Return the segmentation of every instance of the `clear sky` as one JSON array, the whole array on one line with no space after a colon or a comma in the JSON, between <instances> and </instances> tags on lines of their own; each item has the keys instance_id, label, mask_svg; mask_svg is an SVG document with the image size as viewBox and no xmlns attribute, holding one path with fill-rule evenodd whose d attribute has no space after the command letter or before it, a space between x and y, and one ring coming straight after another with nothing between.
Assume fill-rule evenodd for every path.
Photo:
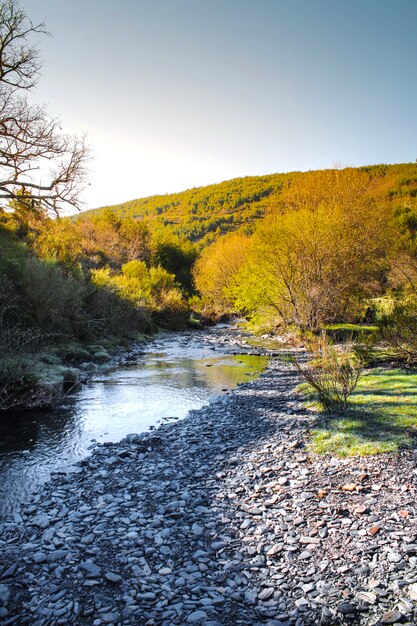
<instances>
[{"instance_id":1,"label":"clear sky","mask_svg":"<svg viewBox=\"0 0 417 626\"><path fill-rule=\"evenodd\" d=\"M94 156L86 202L89 208L159 193L166 193L241 176L329 167L336 164L354 165L416 161L417 153L417 0L118 0L21 0L21 5L34 22L45 20L52 37L39 40L44 75L32 98L48 105L50 113L61 118L64 131L80 134L86 132Z\"/></svg>"}]
</instances>

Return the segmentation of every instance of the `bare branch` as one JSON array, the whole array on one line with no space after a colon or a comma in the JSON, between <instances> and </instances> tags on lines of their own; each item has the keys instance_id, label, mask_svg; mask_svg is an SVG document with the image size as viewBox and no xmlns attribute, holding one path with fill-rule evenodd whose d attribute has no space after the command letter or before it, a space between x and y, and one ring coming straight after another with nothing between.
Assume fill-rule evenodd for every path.
<instances>
[{"instance_id":1,"label":"bare branch","mask_svg":"<svg viewBox=\"0 0 417 626\"><path fill-rule=\"evenodd\" d=\"M19 189L28 189L48 210L57 214L66 204L80 209L79 197L85 182L87 172L86 165L89 159L85 138L71 137L61 133L59 121L50 117L44 107L34 106L29 103L25 94L29 90L37 83L40 67L37 48L28 43L33 34L46 34L44 23L34 25L19 7L16 0L0 0L0 198L4 201L15 199Z\"/></svg>"}]
</instances>

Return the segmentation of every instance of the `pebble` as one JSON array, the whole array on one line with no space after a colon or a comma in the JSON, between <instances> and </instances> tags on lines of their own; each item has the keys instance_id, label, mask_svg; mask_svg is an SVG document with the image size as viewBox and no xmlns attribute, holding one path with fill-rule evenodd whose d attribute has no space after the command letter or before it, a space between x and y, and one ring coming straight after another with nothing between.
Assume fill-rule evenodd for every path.
<instances>
[{"instance_id":1,"label":"pebble","mask_svg":"<svg viewBox=\"0 0 417 626\"><path fill-rule=\"evenodd\" d=\"M363 626L416 622L417 580L417 458L413 450L403 450L395 457L389 454L363 459L342 459L314 456L308 449L308 430L314 427L317 415L303 408L295 392L298 376L289 364L275 359L260 378L245 384L183 420L165 422L156 430L128 437L116 444L98 444L73 475L57 474L19 513L0 522L0 623L27 626L101 624L159 626L202 624L209 626L308 626L353 623Z\"/></svg>"},{"instance_id":2,"label":"pebble","mask_svg":"<svg viewBox=\"0 0 417 626\"><path fill-rule=\"evenodd\" d=\"M274 588L264 588L258 595L258 599L262 601L268 600L270 598L274 595Z\"/></svg>"},{"instance_id":3,"label":"pebble","mask_svg":"<svg viewBox=\"0 0 417 626\"><path fill-rule=\"evenodd\" d=\"M403 617L402 613L398 612L400 611L391 610L384 613L381 619L381 624L394 624L401 621Z\"/></svg>"},{"instance_id":4,"label":"pebble","mask_svg":"<svg viewBox=\"0 0 417 626\"><path fill-rule=\"evenodd\" d=\"M337 606L337 611L342 614L345 615L351 614L355 613L357 609L356 606L350 603L342 603Z\"/></svg>"},{"instance_id":5,"label":"pebble","mask_svg":"<svg viewBox=\"0 0 417 626\"><path fill-rule=\"evenodd\" d=\"M207 613L201 610L199 610L192 612L187 618L187 623L192 624L197 624L202 622L202 621L207 619Z\"/></svg>"},{"instance_id":6,"label":"pebble","mask_svg":"<svg viewBox=\"0 0 417 626\"><path fill-rule=\"evenodd\" d=\"M120 583L122 581L122 577L119 575L112 572L106 572L105 574L105 578L109 581L116 584Z\"/></svg>"}]
</instances>

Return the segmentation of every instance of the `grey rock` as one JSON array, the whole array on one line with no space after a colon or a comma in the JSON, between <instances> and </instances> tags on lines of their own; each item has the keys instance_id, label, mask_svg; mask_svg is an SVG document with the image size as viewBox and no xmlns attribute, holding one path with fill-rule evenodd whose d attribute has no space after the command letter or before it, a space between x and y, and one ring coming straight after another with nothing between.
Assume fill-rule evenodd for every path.
<instances>
[{"instance_id":1,"label":"grey rock","mask_svg":"<svg viewBox=\"0 0 417 626\"><path fill-rule=\"evenodd\" d=\"M381 619L381 624L394 624L401 621L403 616L402 615L399 611L391 610L384 613Z\"/></svg>"},{"instance_id":2,"label":"grey rock","mask_svg":"<svg viewBox=\"0 0 417 626\"><path fill-rule=\"evenodd\" d=\"M350 603L344 602L346 603L342 603L337 606L337 611L343 615L347 615L356 613L357 609L356 606Z\"/></svg>"},{"instance_id":3,"label":"grey rock","mask_svg":"<svg viewBox=\"0 0 417 626\"><path fill-rule=\"evenodd\" d=\"M100 620L105 624L117 623L119 619L119 613L115 612L103 612L105 613L100 613Z\"/></svg>"},{"instance_id":4,"label":"grey rock","mask_svg":"<svg viewBox=\"0 0 417 626\"><path fill-rule=\"evenodd\" d=\"M274 594L274 588L271 587L263 589L261 592L258 593L258 599L262 601L265 601L272 597Z\"/></svg>"},{"instance_id":5,"label":"grey rock","mask_svg":"<svg viewBox=\"0 0 417 626\"><path fill-rule=\"evenodd\" d=\"M0 584L0 601L3 605L7 605L9 601L10 597L11 594L10 589L7 585L3 584Z\"/></svg>"},{"instance_id":6,"label":"grey rock","mask_svg":"<svg viewBox=\"0 0 417 626\"><path fill-rule=\"evenodd\" d=\"M32 555L32 559L34 563L38 564L45 563L47 560L47 556L45 552L36 552Z\"/></svg>"},{"instance_id":7,"label":"grey rock","mask_svg":"<svg viewBox=\"0 0 417 626\"><path fill-rule=\"evenodd\" d=\"M245 593L244 600L245 598L245 603L249 605L253 605L256 604L257 600L258 592L254 589L247 589Z\"/></svg>"},{"instance_id":8,"label":"grey rock","mask_svg":"<svg viewBox=\"0 0 417 626\"><path fill-rule=\"evenodd\" d=\"M122 580L122 576L112 572L106 572L105 574L105 578L109 581L116 584L120 583Z\"/></svg>"},{"instance_id":9,"label":"grey rock","mask_svg":"<svg viewBox=\"0 0 417 626\"><path fill-rule=\"evenodd\" d=\"M101 576L101 568L95 564L91 561L87 561L80 563L78 567L88 577L92 577L93 578Z\"/></svg>"},{"instance_id":10,"label":"grey rock","mask_svg":"<svg viewBox=\"0 0 417 626\"><path fill-rule=\"evenodd\" d=\"M208 618L206 611L198 610L193 612L187 617L186 622L190 624L196 624L201 623Z\"/></svg>"}]
</instances>

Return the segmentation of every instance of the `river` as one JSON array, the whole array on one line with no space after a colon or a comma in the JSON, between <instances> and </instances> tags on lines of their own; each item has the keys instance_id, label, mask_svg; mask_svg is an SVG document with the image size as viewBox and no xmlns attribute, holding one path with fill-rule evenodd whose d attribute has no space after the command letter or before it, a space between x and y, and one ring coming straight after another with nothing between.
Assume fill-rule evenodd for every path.
<instances>
[{"instance_id":1,"label":"river","mask_svg":"<svg viewBox=\"0 0 417 626\"><path fill-rule=\"evenodd\" d=\"M143 351L125 364L93 376L90 381L68 397L60 407L51 411L34 411L19 414L9 413L0 416L0 516L4 517L17 512L35 491L55 472L74 470L74 464L86 457L98 442L118 442L130 433L138 433L157 427L161 422L185 417L190 410L200 408L215 397L258 375L266 366L267 358L248 354L233 354L237 349L228 343L224 339L235 341L242 336L242 331L223 326L204 332L162 333L143 347Z\"/></svg>"}]
</instances>

